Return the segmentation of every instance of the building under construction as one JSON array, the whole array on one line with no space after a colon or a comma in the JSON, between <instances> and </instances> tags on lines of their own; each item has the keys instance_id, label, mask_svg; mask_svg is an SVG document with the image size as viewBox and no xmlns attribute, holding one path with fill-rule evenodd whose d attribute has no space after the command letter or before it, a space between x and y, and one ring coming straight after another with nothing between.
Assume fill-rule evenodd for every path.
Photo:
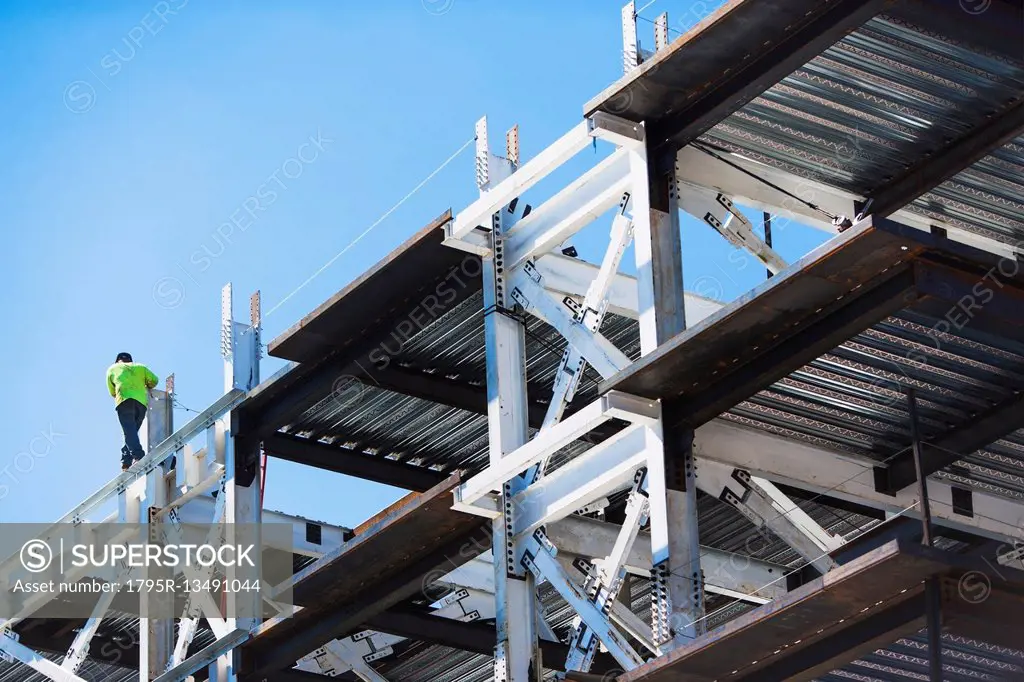
<instances>
[{"instance_id":1,"label":"building under construction","mask_svg":"<svg viewBox=\"0 0 1024 682\"><path fill-rule=\"evenodd\" d=\"M252 297L249 322L234 321L230 286L221 301L225 394L184 426L172 425L173 386L154 394L145 460L89 497L56 523L140 522L159 527L187 517L214 523L287 527L293 574L262 599L287 591L296 608L275 617L228 617L211 598L174 618L140 618L118 609L114 596L98 595L90 618L56 618L34 611L2 623L0 680L315 682L323 677L374 682L856 680L1024 680L1024 147L1024 9L1020 0L730 0L686 34L670 42L666 16L638 32L633 2L622 9L624 76L588 102L564 135L531 159L520 158L516 128L497 146L483 118L477 126L475 202L454 208L437 196L438 214L393 252L264 348L291 365L262 379L259 296ZM408 496L352 530L262 509L261 464L267 456L407 489ZM766 271L763 283L729 303L684 291L680 220L685 212ZM824 230L829 239L793 263L772 248L770 226L790 221ZM562 245L594 222L608 235L602 262L587 262ZM535 186L592 145L603 151L590 167L546 195Z\"/></svg>"}]
</instances>

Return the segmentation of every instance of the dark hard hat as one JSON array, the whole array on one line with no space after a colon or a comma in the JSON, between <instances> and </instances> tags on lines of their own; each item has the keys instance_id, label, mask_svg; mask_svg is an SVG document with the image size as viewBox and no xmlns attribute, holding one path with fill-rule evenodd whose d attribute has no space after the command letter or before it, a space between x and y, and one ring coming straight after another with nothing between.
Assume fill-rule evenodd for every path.
<instances>
[{"instance_id":1,"label":"dark hard hat","mask_svg":"<svg viewBox=\"0 0 1024 682\"><path fill-rule=\"evenodd\" d=\"M116 358L116 362L133 362L132 357L130 353L124 352L120 352Z\"/></svg>"}]
</instances>

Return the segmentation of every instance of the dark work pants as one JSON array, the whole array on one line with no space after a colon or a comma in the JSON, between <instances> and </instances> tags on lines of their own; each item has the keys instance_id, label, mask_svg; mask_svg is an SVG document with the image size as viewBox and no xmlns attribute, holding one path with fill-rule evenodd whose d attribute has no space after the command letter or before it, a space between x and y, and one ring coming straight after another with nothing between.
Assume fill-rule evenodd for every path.
<instances>
[{"instance_id":1,"label":"dark work pants","mask_svg":"<svg viewBox=\"0 0 1024 682\"><path fill-rule=\"evenodd\" d=\"M147 408L141 403L133 399L126 399L119 404L116 409L121 426L124 434L125 444L122 448L122 466L130 466L133 462L142 458L145 454L139 438L139 431L146 415Z\"/></svg>"}]
</instances>

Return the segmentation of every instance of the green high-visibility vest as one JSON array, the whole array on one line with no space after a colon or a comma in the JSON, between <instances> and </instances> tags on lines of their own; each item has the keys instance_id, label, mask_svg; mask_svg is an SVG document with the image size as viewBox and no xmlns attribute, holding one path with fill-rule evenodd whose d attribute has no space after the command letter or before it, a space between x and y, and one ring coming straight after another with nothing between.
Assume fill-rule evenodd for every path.
<instances>
[{"instance_id":1,"label":"green high-visibility vest","mask_svg":"<svg viewBox=\"0 0 1024 682\"><path fill-rule=\"evenodd\" d=\"M155 388L159 380L157 376L145 366L139 363L128 363L120 362L112 365L108 368L106 377L108 389L111 396L115 398L115 406L120 405L125 399L134 399L144 405L148 405L148 389Z\"/></svg>"}]
</instances>

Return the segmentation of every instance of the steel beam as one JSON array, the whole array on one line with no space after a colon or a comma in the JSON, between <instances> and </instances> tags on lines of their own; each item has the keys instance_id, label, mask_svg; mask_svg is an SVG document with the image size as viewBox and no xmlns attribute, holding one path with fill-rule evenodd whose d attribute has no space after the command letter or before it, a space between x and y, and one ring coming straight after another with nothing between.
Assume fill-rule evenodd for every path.
<instances>
[{"instance_id":1,"label":"steel beam","mask_svg":"<svg viewBox=\"0 0 1024 682\"><path fill-rule=\"evenodd\" d=\"M753 603L760 603L785 594L787 590L786 580L779 580L788 572L786 567L743 555L731 553L701 545L701 563L707 591L729 596L741 594ZM608 556L621 527L617 525L591 518L573 515L545 526L549 540L558 548L560 556L582 557L587 559ZM652 567L649 531L641 531L625 560L625 569L636 576L649 577Z\"/></svg>"},{"instance_id":2,"label":"steel beam","mask_svg":"<svg viewBox=\"0 0 1024 682\"><path fill-rule=\"evenodd\" d=\"M624 254L632 238L632 223L623 212L614 217L608 246L598 274L593 280L574 317L594 333L599 331L608 308L607 295ZM541 431L549 429L560 421L564 411L575 395L580 378L584 371L586 360L578 350L570 347L565 350L557 371L549 407ZM539 465L538 474L543 475L547 458ZM620 205L624 212L629 204L627 198Z\"/></svg>"},{"instance_id":3,"label":"steel beam","mask_svg":"<svg viewBox=\"0 0 1024 682\"><path fill-rule=\"evenodd\" d=\"M492 532L481 527L453 537L447 542L427 554L419 554L396 570L389 571L387 576L368 585L358 593L358 597L332 603L331 608L321 609L315 618L300 619L303 612L292 618L266 622L256 630L254 639L246 644L243 659L245 677L259 680L269 673L287 668L314 649L333 639L345 637L361 630L371 618L419 594L431 582L469 561L491 543Z\"/></svg>"},{"instance_id":4,"label":"steel beam","mask_svg":"<svg viewBox=\"0 0 1024 682\"><path fill-rule=\"evenodd\" d=\"M949 40L953 44L975 50L984 55L994 55L1003 60L1010 60L1019 64L1024 63L1024 8L1018 0L999 0L982 5L968 7L981 11L965 11L965 7L957 0L906 0L887 10L886 14L915 25L929 32L933 32Z\"/></svg>"},{"instance_id":5,"label":"steel beam","mask_svg":"<svg viewBox=\"0 0 1024 682\"><path fill-rule=\"evenodd\" d=\"M627 501L625 519L609 552L600 558L599 562L589 576L584 587L587 595L594 605L604 613L609 614L617 599L621 588L628 577L625 566L626 559L635 543L641 527L646 524L649 508L647 493L647 472L642 467L637 473L636 479ZM574 618L570 645L570 653L565 667L574 670L589 671L598 647L599 637L593 628L588 626L580 614Z\"/></svg>"},{"instance_id":6,"label":"steel beam","mask_svg":"<svg viewBox=\"0 0 1024 682\"><path fill-rule=\"evenodd\" d=\"M229 658L233 650L250 636L250 631L242 629L237 629L218 639L186 659L176 666L155 678L152 682L179 682L208 666L212 667L216 665L215 660ZM215 671L211 670L210 682L221 682L227 677L233 677L235 673L229 662L226 666Z\"/></svg>"},{"instance_id":7,"label":"steel beam","mask_svg":"<svg viewBox=\"0 0 1024 682\"><path fill-rule=\"evenodd\" d=\"M243 401L246 394L240 390L232 390L221 397L153 449L128 472L123 472L103 486L58 520L54 525L83 522L87 513L113 496L124 490L141 476L161 464L168 456L181 449L186 444L208 428L218 418L232 409Z\"/></svg>"},{"instance_id":8,"label":"steel beam","mask_svg":"<svg viewBox=\"0 0 1024 682\"><path fill-rule=\"evenodd\" d=\"M529 436L525 349L525 331L523 322L500 312L513 306L511 272L506 267L506 238L515 216L505 217L507 205L523 191L582 148L589 125L577 128L517 171L509 163L505 168L511 175L493 190L481 185L481 198L463 213L463 230L473 229L482 219L491 226L491 255L482 259L485 352L487 380L489 463L492 468L501 467L504 458L526 444ZM492 521L492 553L494 557L496 629L497 633L494 655L494 677L507 682L527 682L541 676L541 656L538 644L534 579L516 561L521 549L514 536L509 500L526 483L522 478L514 477L504 482L501 497L503 515ZM457 217L451 237L459 237L459 221Z\"/></svg>"},{"instance_id":9,"label":"steel beam","mask_svg":"<svg viewBox=\"0 0 1024 682\"><path fill-rule=\"evenodd\" d=\"M513 269L530 260L554 249L620 202L622 195L629 187L629 162L626 150L618 150L600 162L546 202L535 208L510 231L506 245L508 268Z\"/></svg>"},{"instance_id":10,"label":"steel beam","mask_svg":"<svg viewBox=\"0 0 1024 682\"><path fill-rule=\"evenodd\" d=\"M400 488L421 492L430 489L445 479L446 475L429 469L366 454L355 450L284 433L276 433L264 439L264 447L270 456Z\"/></svg>"},{"instance_id":11,"label":"steel beam","mask_svg":"<svg viewBox=\"0 0 1024 682\"><path fill-rule=\"evenodd\" d=\"M763 669L758 670L746 678L760 682L811 682L849 663L886 646L903 637L909 637L921 630L925 623L924 613L925 607L923 595L919 594L885 609L840 632L820 639L796 656L785 657Z\"/></svg>"},{"instance_id":12,"label":"steel beam","mask_svg":"<svg viewBox=\"0 0 1024 682\"><path fill-rule=\"evenodd\" d=\"M759 430L736 425L723 420L715 420L697 428L694 447L699 461L705 459L730 465L779 483L790 485L895 513L905 513L919 519L916 493L911 489L904 489L893 495L878 492L875 487L873 460L843 454ZM932 477L927 483L933 522L940 525L999 540L1024 540L1024 505L1011 499L970 490L973 512L968 513L953 504L953 486Z\"/></svg>"},{"instance_id":13,"label":"steel beam","mask_svg":"<svg viewBox=\"0 0 1024 682\"><path fill-rule=\"evenodd\" d=\"M550 454L573 442L613 418L625 419L635 424L650 424L656 421L660 415L659 405L655 402L612 391L600 397L588 405L502 457L497 463L470 479L456 490L455 496L456 506L472 504L488 493L501 491L505 482L518 476Z\"/></svg>"},{"instance_id":14,"label":"steel beam","mask_svg":"<svg viewBox=\"0 0 1024 682\"><path fill-rule=\"evenodd\" d=\"M723 150L716 150L717 158L690 145L678 151L676 163L676 177L679 182L715 190L732 197L737 203L771 214L776 233L794 221L833 234L837 228L826 214L854 217L866 201L865 197L826 185ZM1014 257L1014 246L902 209L890 214L892 220L928 233L934 225L944 229L949 239L1007 257Z\"/></svg>"},{"instance_id":15,"label":"steel beam","mask_svg":"<svg viewBox=\"0 0 1024 682\"><path fill-rule=\"evenodd\" d=\"M660 649L671 650L696 637L703 628L704 596L698 529L696 479L692 447L692 432L669 412L664 414L660 423L645 433L645 446L649 483L653 591L652 598L652 639ZM687 325L686 308L683 292L683 271L678 189L674 172L659 173L649 157L650 137L647 148L631 151L634 212L634 246L638 278L641 355L649 355L668 340L684 331ZM672 408L667 402L662 408Z\"/></svg>"},{"instance_id":16,"label":"steel beam","mask_svg":"<svg viewBox=\"0 0 1024 682\"><path fill-rule=\"evenodd\" d=\"M706 87L682 107L656 121L648 132L652 148L674 156L674 152L698 137L774 85L893 3L889 0L837 0L808 20L787 28L787 32L774 41L767 41L764 48L744 60L743 68L728 69L721 73L713 87Z\"/></svg>"},{"instance_id":17,"label":"steel beam","mask_svg":"<svg viewBox=\"0 0 1024 682\"><path fill-rule=\"evenodd\" d=\"M643 659L609 623L606 613L591 601L579 586L569 577L556 559L552 550L544 541L542 531L536 531L531 536L522 559L523 565L539 579L543 578L560 594L579 615L588 628L596 634L619 665L626 670L631 670L643 663Z\"/></svg>"},{"instance_id":18,"label":"steel beam","mask_svg":"<svg viewBox=\"0 0 1024 682\"><path fill-rule=\"evenodd\" d=\"M868 198L867 211L876 216L885 217L906 206L983 158L991 152L1016 137L1024 128L1024 97L1018 97L999 112L989 116L983 124L962 137L947 141L943 147L918 160L899 177L886 179Z\"/></svg>"},{"instance_id":19,"label":"steel beam","mask_svg":"<svg viewBox=\"0 0 1024 682\"><path fill-rule=\"evenodd\" d=\"M20 643L11 632L7 630L0 632L0 653L11 659L31 668L40 674L55 682L87 682L80 677L50 660L41 656L31 649Z\"/></svg>"},{"instance_id":20,"label":"steel beam","mask_svg":"<svg viewBox=\"0 0 1024 682\"><path fill-rule=\"evenodd\" d=\"M582 299L599 272L599 266L580 259L552 253L538 257L534 264L543 278L544 287L550 292L560 297L569 296ZM608 312L632 319L638 319L638 298L636 277L618 273L614 276L607 294ZM722 308L723 303L688 292L683 293L687 320L693 325Z\"/></svg>"},{"instance_id":21,"label":"steel beam","mask_svg":"<svg viewBox=\"0 0 1024 682\"><path fill-rule=\"evenodd\" d=\"M749 220L735 207L731 198L725 194L688 184L679 184L678 189L678 201L681 208L709 226L735 247L746 251L765 265L771 274L776 274L784 269L787 265L781 256L755 234Z\"/></svg>"},{"instance_id":22,"label":"steel beam","mask_svg":"<svg viewBox=\"0 0 1024 682\"><path fill-rule=\"evenodd\" d=\"M520 270L512 274L510 282L512 301L520 305L527 311L546 322L561 334L572 347L576 349L601 376L607 378L628 366L630 359L609 340L599 333L591 330L574 319L573 315L563 302L556 301L544 288L542 278L531 262L527 262Z\"/></svg>"},{"instance_id":23,"label":"steel beam","mask_svg":"<svg viewBox=\"0 0 1024 682\"><path fill-rule=\"evenodd\" d=\"M513 531L517 537L526 538L542 525L565 518L587 504L625 486L632 480L634 473L646 460L646 432L650 429L643 425L634 425L624 429L517 494L510 501L515 512Z\"/></svg>"},{"instance_id":24,"label":"steel beam","mask_svg":"<svg viewBox=\"0 0 1024 682\"><path fill-rule=\"evenodd\" d=\"M750 476L749 472L737 469L712 461L701 461L697 485L699 489L731 506L753 523L757 528L768 528L823 574L837 565L828 554L841 545L841 538L836 538L823 529L801 509L771 483L762 479Z\"/></svg>"},{"instance_id":25,"label":"steel beam","mask_svg":"<svg viewBox=\"0 0 1024 682\"><path fill-rule=\"evenodd\" d=\"M779 343L740 368L726 375L699 393L674 406L673 412L682 422L698 425L721 414L759 390L781 379L880 320L906 306L914 290L914 277L908 269L893 276L873 290L860 296L841 309L828 314L824 312L813 322L803 327L783 342Z\"/></svg>"},{"instance_id":26,"label":"steel beam","mask_svg":"<svg viewBox=\"0 0 1024 682\"><path fill-rule=\"evenodd\" d=\"M942 470L978 450L995 442L1021 427L1024 422L1024 392L1019 392L982 413L972 417L969 422L922 442L922 473L926 477ZM876 468L876 487L880 492L893 493L913 485L917 478L912 452L894 457L886 466Z\"/></svg>"}]
</instances>

